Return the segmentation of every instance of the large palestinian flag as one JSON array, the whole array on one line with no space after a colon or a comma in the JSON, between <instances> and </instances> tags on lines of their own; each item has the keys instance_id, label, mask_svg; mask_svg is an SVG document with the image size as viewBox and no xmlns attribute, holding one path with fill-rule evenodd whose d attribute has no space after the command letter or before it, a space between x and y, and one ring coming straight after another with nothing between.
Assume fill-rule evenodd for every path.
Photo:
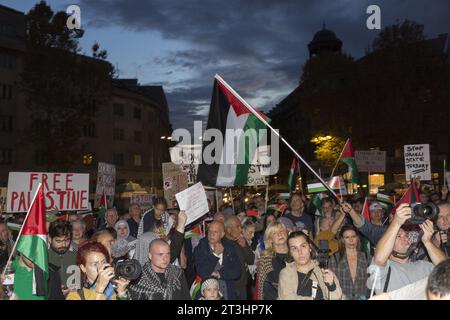
<instances>
[{"instance_id":1,"label":"large palestinian flag","mask_svg":"<svg viewBox=\"0 0 450 320\"><path fill-rule=\"evenodd\" d=\"M46 225L45 202L43 186L41 183L38 188L35 196L31 204L22 228L22 232L20 233L17 247L17 251L34 263L33 283L32 294L38 296L46 296L47 291L48 269L48 257L47 236Z\"/></svg>"},{"instance_id":2,"label":"large palestinian flag","mask_svg":"<svg viewBox=\"0 0 450 320\"><path fill-rule=\"evenodd\" d=\"M267 128L262 121L257 118L245 105L242 100L233 93L231 88L216 75L214 85L207 126L207 129L216 129L220 131L223 140L219 143L213 139L207 142L204 138L202 152L203 158L198 170L198 181L201 181L204 185L213 186L241 186L247 184L248 174L251 162L254 157L257 147L262 137L259 130ZM211 154L215 159L213 163L204 157ZM267 117L258 112L260 116L269 121Z\"/></svg>"}]
</instances>

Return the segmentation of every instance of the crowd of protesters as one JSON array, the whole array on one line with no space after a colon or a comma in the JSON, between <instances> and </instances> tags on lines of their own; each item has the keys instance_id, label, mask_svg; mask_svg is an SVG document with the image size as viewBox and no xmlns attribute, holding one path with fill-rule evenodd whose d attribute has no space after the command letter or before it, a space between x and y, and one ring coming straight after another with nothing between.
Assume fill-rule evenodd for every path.
<instances>
[{"instance_id":1,"label":"crowd of protesters","mask_svg":"<svg viewBox=\"0 0 450 320\"><path fill-rule=\"evenodd\" d=\"M155 199L152 209L142 212L138 204L130 204L128 212L121 214L115 209L110 209L95 222L92 215L83 216L74 214L65 219L56 219L48 224L48 256L49 270L46 296L34 296L32 290L34 264L24 256L15 253L6 273L0 293L1 299L100 300L194 300L355 300L380 299L450 299L450 243L448 239L450 223L450 204L447 187L443 187L440 193L428 194L422 191L420 198L421 203L434 202L439 209L437 218L418 224L407 224L413 212L410 206L403 204L394 208L370 198L369 218L363 214L364 196L352 195L338 201L331 197L323 197L321 208L316 208L311 198L299 193L293 193L289 200L277 200L268 207L263 197L258 195L243 205L237 202L232 207L224 205L216 213L210 205L210 213L186 227L186 212L168 208L164 198ZM14 244L12 233L5 221L0 221L0 265L2 272ZM131 260L140 272L129 279L118 272L118 263ZM13 273L14 279L7 281Z\"/></svg>"}]
</instances>

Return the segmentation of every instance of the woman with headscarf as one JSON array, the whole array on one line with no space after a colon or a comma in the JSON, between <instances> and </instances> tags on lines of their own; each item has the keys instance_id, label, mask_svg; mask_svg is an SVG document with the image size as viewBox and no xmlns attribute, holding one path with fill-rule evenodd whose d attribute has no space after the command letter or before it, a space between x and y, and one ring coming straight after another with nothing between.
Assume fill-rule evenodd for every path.
<instances>
[{"instance_id":1,"label":"woman with headscarf","mask_svg":"<svg viewBox=\"0 0 450 320\"><path fill-rule=\"evenodd\" d=\"M115 225L114 227L117 233L117 239L124 239L128 242L132 242L133 241L137 239L133 237L130 234L130 230L127 221L123 220L119 220Z\"/></svg>"}]
</instances>

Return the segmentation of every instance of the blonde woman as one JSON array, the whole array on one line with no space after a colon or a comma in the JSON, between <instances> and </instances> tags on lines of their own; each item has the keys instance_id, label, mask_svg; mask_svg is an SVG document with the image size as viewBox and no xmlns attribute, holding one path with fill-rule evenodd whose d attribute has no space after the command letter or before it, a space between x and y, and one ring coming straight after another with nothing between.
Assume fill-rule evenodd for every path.
<instances>
[{"instance_id":1,"label":"blonde woman","mask_svg":"<svg viewBox=\"0 0 450 320\"><path fill-rule=\"evenodd\" d=\"M278 298L278 280L280 271L285 267L288 254L288 247L287 243L288 233L286 228L280 221L275 221L269 224L264 234L265 250L258 261L257 268L257 276L258 300L274 300Z\"/></svg>"}]
</instances>

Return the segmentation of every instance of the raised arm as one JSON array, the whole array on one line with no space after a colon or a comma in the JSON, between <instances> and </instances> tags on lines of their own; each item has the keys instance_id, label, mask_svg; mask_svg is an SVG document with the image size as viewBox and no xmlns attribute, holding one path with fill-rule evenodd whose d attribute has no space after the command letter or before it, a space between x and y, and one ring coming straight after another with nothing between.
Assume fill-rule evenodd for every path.
<instances>
[{"instance_id":1,"label":"raised arm","mask_svg":"<svg viewBox=\"0 0 450 320\"><path fill-rule=\"evenodd\" d=\"M424 233L422 237L422 241L433 264L436 265L443 261L447 258L444 252L431 241L434 230L433 227L433 223L430 219L421 224L420 227Z\"/></svg>"},{"instance_id":2,"label":"raised arm","mask_svg":"<svg viewBox=\"0 0 450 320\"><path fill-rule=\"evenodd\" d=\"M396 213L392 222L389 226L386 231L377 244L375 251L374 260L375 263L380 266L385 266L392 252L398 232L407 219L411 217L411 209L408 204L402 204L396 211Z\"/></svg>"}]
</instances>

